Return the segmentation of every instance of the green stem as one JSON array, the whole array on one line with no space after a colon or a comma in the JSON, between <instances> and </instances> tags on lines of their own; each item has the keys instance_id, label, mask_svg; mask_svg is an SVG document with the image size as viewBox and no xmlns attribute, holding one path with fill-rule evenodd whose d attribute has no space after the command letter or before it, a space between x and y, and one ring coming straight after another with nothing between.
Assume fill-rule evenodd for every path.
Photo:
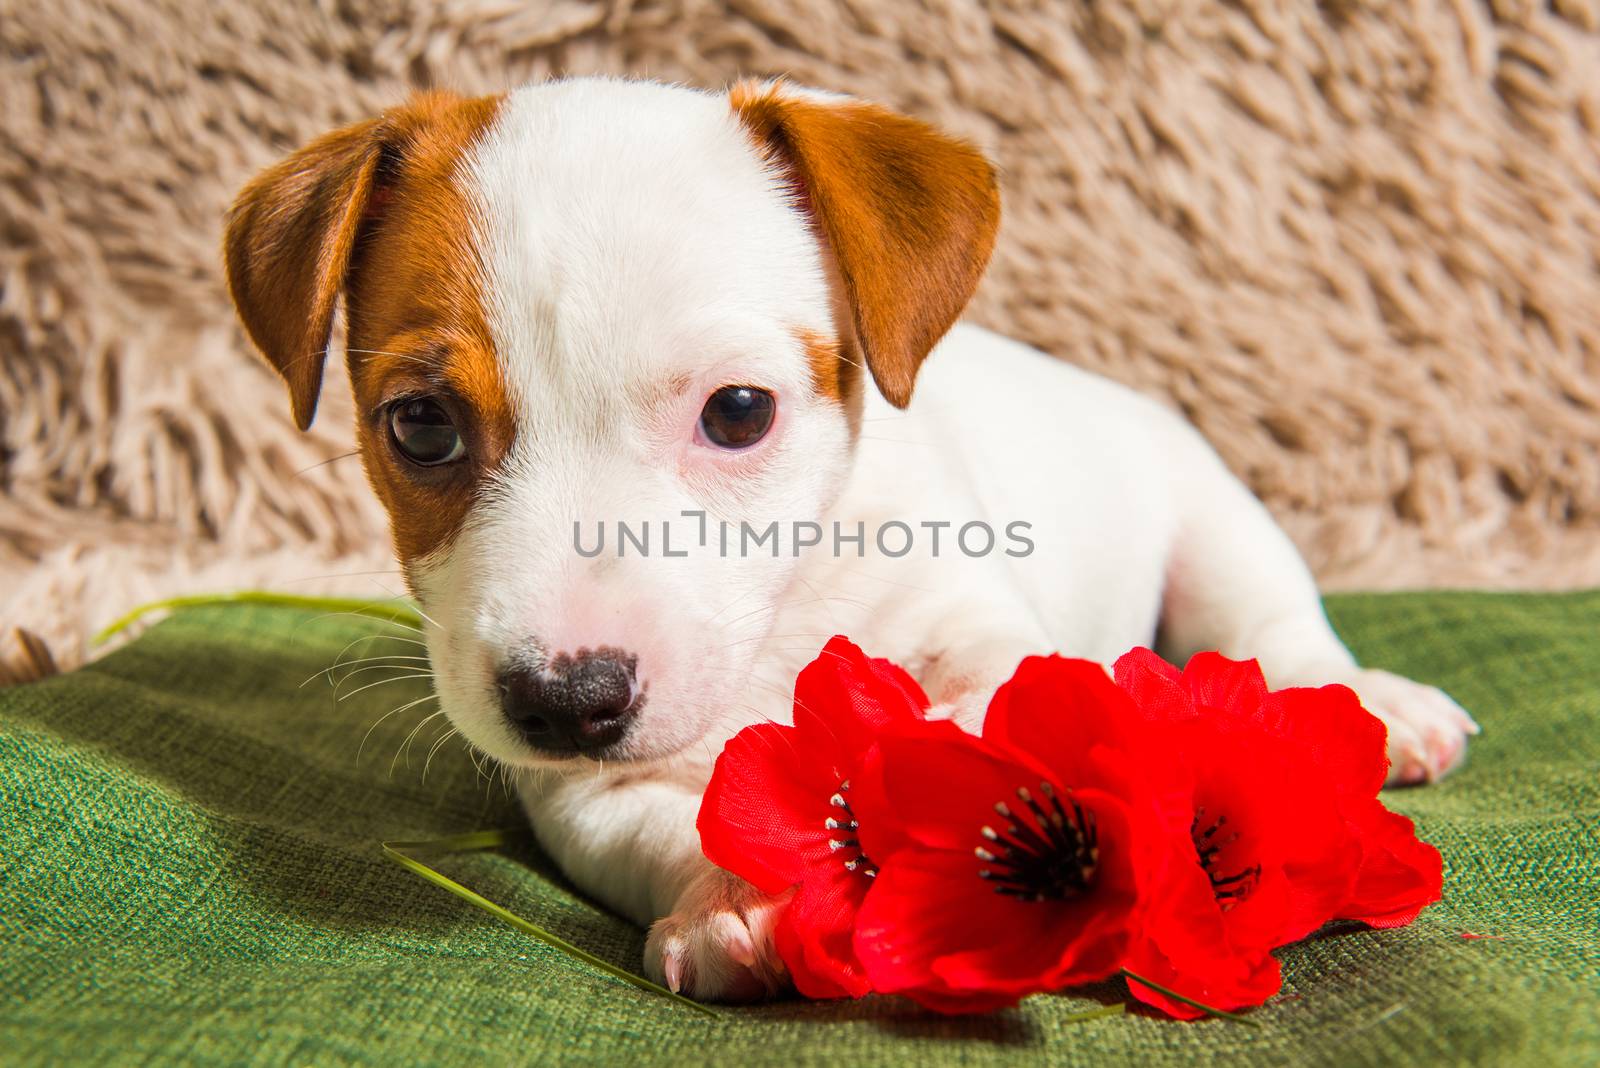
<instances>
[{"instance_id":1,"label":"green stem","mask_svg":"<svg viewBox=\"0 0 1600 1068\"><path fill-rule=\"evenodd\" d=\"M228 594L217 594L174 597L141 605L114 621L91 638L92 644L100 644L151 612L163 610L223 604L250 604L317 609L330 612L358 614L421 628L423 620L415 610L404 605L389 604L368 599L307 596L249 590Z\"/></svg>"},{"instance_id":2,"label":"green stem","mask_svg":"<svg viewBox=\"0 0 1600 1068\"><path fill-rule=\"evenodd\" d=\"M442 888L485 911L520 931L627 984L668 998L700 1013L714 1017L721 1015L707 1006L684 997L654 982L629 972L590 953L511 912L409 855L407 851L424 851L455 853L496 848L521 837L513 832L494 830L476 832L434 840L382 842L382 850L387 857L431 883Z\"/></svg>"},{"instance_id":3,"label":"green stem","mask_svg":"<svg viewBox=\"0 0 1600 1068\"><path fill-rule=\"evenodd\" d=\"M1129 980L1135 981L1172 999L1200 1010L1212 1016L1254 1027L1260 1027L1259 1022L1238 1014L1218 1009L1183 995L1124 968L1121 973Z\"/></svg>"}]
</instances>

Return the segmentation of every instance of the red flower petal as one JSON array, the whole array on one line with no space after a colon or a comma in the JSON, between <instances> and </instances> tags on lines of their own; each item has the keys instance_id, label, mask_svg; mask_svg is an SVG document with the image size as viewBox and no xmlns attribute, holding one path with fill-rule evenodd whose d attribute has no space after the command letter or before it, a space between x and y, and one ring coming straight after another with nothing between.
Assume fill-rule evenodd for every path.
<instances>
[{"instance_id":1,"label":"red flower petal","mask_svg":"<svg viewBox=\"0 0 1600 1068\"><path fill-rule=\"evenodd\" d=\"M969 734L951 721L928 721L909 730L889 732L878 741L877 767L881 769L871 789L852 790L852 803L860 819L862 848L881 864L908 839L923 847L951 850L971 856L980 827L999 821L993 805L1014 800L1017 787L1033 789L1052 775L1026 759Z\"/></svg>"},{"instance_id":2,"label":"red flower petal","mask_svg":"<svg viewBox=\"0 0 1600 1068\"><path fill-rule=\"evenodd\" d=\"M1189 690L1184 684L1179 670L1148 648L1134 648L1117 660L1113 669L1115 682L1130 698L1144 718L1167 722L1191 719L1197 714Z\"/></svg>"},{"instance_id":3,"label":"red flower petal","mask_svg":"<svg viewBox=\"0 0 1600 1068\"><path fill-rule=\"evenodd\" d=\"M1350 823L1361 845L1361 858L1355 886L1336 912L1337 918L1357 920L1378 928L1401 926L1412 922L1423 908L1440 900L1442 893L1442 858L1435 847L1416 838L1412 820L1387 809L1377 799L1360 806Z\"/></svg>"},{"instance_id":4,"label":"red flower petal","mask_svg":"<svg viewBox=\"0 0 1600 1068\"><path fill-rule=\"evenodd\" d=\"M1192 657L1182 672L1182 680L1194 704L1201 709L1215 710L1231 718L1253 719L1268 691L1259 665L1256 660L1234 661L1215 652L1200 652Z\"/></svg>"},{"instance_id":5,"label":"red flower petal","mask_svg":"<svg viewBox=\"0 0 1600 1068\"><path fill-rule=\"evenodd\" d=\"M698 821L703 850L709 859L767 892L776 893L805 880L819 866L828 873L840 865L829 847L824 821L834 814L827 803L884 726L916 719L927 701L913 680L890 662L871 659L849 641L836 636L797 679L796 725L761 724L739 731L719 756L703 798Z\"/></svg>"},{"instance_id":6,"label":"red flower petal","mask_svg":"<svg viewBox=\"0 0 1600 1068\"><path fill-rule=\"evenodd\" d=\"M887 660L867 657L858 647L839 635L830 640L815 659L800 672L795 685L794 722L796 729L852 760L864 753L881 731L893 725L920 719L929 704L926 695L909 675Z\"/></svg>"},{"instance_id":7,"label":"red flower petal","mask_svg":"<svg viewBox=\"0 0 1600 1068\"><path fill-rule=\"evenodd\" d=\"M1226 911L1219 905L1212 882L1198 861L1186 827L1181 839L1174 843L1173 860L1162 879L1153 881L1147 893L1148 907L1124 965L1128 970L1213 1007L1226 1010L1259 1004L1278 990L1280 983L1277 962L1269 954L1289 906L1289 883L1281 871L1264 871L1246 900ZM1193 1019L1205 1014L1129 978L1129 988L1134 997L1180 1019Z\"/></svg>"},{"instance_id":8,"label":"red flower petal","mask_svg":"<svg viewBox=\"0 0 1600 1068\"><path fill-rule=\"evenodd\" d=\"M884 865L857 918L855 948L878 992L904 994L943 1013L981 1011L1009 1004L1027 995L1101 978L1116 972L1130 935L1136 897L1130 886L1131 873L1121 873L1081 898L1064 901L1025 901L996 892L993 885L977 876L982 864L970 853L908 848ZM1101 804L1102 828L1121 835L1124 828L1115 805Z\"/></svg>"},{"instance_id":9,"label":"red flower petal","mask_svg":"<svg viewBox=\"0 0 1600 1068\"><path fill-rule=\"evenodd\" d=\"M1388 770L1387 732L1382 722L1365 709L1354 692L1340 684L1314 688L1290 688L1273 692L1261 704L1259 715L1264 728L1305 748L1310 760L1335 781L1343 794L1373 797L1383 786Z\"/></svg>"},{"instance_id":10,"label":"red flower petal","mask_svg":"<svg viewBox=\"0 0 1600 1068\"><path fill-rule=\"evenodd\" d=\"M1103 787L1123 792L1133 771L1128 755L1136 749L1137 713L1126 694L1109 677L1102 666L1091 661L1054 656L1024 658L1012 678L1000 687L988 707L982 737L1024 754L1053 773L1056 781L1080 788Z\"/></svg>"},{"instance_id":11,"label":"red flower petal","mask_svg":"<svg viewBox=\"0 0 1600 1068\"><path fill-rule=\"evenodd\" d=\"M892 726L921 723L927 697L907 674L885 660L871 659L846 639L835 637L801 673L796 683L793 727L766 723L741 730L724 748L703 797L698 821L704 854L713 862L771 894L797 888L774 933L777 947L801 992L812 997L861 996L869 987L851 944L855 913L870 884L865 872L844 867L854 854L834 848L850 832L828 827L827 820L848 818L849 810L832 803L872 749L877 733Z\"/></svg>"},{"instance_id":12,"label":"red flower petal","mask_svg":"<svg viewBox=\"0 0 1600 1068\"><path fill-rule=\"evenodd\" d=\"M1353 848L1339 807L1336 784L1318 767L1307 766L1295 745L1243 723L1217 723L1206 745L1195 745L1198 772L1197 797L1212 799L1211 811L1229 811L1243 835L1217 858L1220 872L1243 865L1245 856L1260 869L1255 891L1227 911L1226 923L1232 943L1251 949L1270 949L1305 936L1327 922L1354 882ZM1228 854L1243 847L1248 853Z\"/></svg>"},{"instance_id":13,"label":"red flower petal","mask_svg":"<svg viewBox=\"0 0 1600 1068\"><path fill-rule=\"evenodd\" d=\"M775 943L799 993L810 998L860 997L870 992L871 985L853 949L853 934L857 912L870 886L870 881L858 872L846 871L840 863L835 873L816 878L804 885L786 908L775 930Z\"/></svg>"},{"instance_id":14,"label":"red flower petal","mask_svg":"<svg viewBox=\"0 0 1600 1068\"><path fill-rule=\"evenodd\" d=\"M1213 1008L1228 1011L1260 1005L1281 989L1281 969L1278 961L1268 951L1259 951L1237 956L1221 956L1206 960L1191 958L1175 961L1147 941L1137 945L1131 950L1125 967L1133 973ZM1127 984L1133 997L1179 1019L1196 1019L1207 1015L1202 1010L1168 997L1130 977Z\"/></svg>"},{"instance_id":15,"label":"red flower petal","mask_svg":"<svg viewBox=\"0 0 1600 1068\"><path fill-rule=\"evenodd\" d=\"M812 866L829 860L828 835L823 826L827 811L827 799L838 786L832 767L822 768L804 751L794 729L770 723L744 728L726 744L704 794L697 822L704 854L714 863L769 893L779 893L803 880Z\"/></svg>"},{"instance_id":16,"label":"red flower petal","mask_svg":"<svg viewBox=\"0 0 1600 1068\"><path fill-rule=\"evenodd\" d=\"M1039 977L1054 974L1058 960L1057 947L1045 928L1051 912L1014 899L995 900L1001 896L978 877L979 863L973 856L943 851L907 850L881 869L878 880L857 918L855 947L877 990L887 993L914 992L931 984L946 993L979 994L987 1004L999 997L1004 1002L1043 988ZM1000 968L996 971L975 970L972 960L962 960L956 965L954 987L940 974L939 965L950 956L961 957L987 948Z\"/></svg>"},{"instance_id":17,"label":"red flower petal","mask_svg":"<svg viewBox=\"0 0 1600 1068\"><path fill-rule=\"evenodd\" d=\"M1140 853L1157 833L1147 810L1138 821L1120 798L1096 789L1084 789L1008 748L964 733L952 723L929 723L913 731L890 732L880 741L877 786L856 796L864 847L879 865L879 875L857 918L855 949L878 991L904 993L941 1012L976 1011L1012 1002L1030 993L1103 977L1116 971L1136 914ZM1050 814L1053 795L1071 812L1075 802L1093 822L1099 853L1089 888L1060 899L1026 900L1003 892L981 873L1006 868L1005 863L982 859L979 849L1010 853L982 833L984 827L1019 844L1044 826L1029 800Z\"/></svg>"}]
</instances>

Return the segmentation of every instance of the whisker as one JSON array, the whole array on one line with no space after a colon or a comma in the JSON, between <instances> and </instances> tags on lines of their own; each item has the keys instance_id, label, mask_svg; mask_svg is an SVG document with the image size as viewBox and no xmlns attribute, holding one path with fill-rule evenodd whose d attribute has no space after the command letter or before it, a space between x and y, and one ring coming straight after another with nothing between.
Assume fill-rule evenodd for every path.
<instances>
[{"instance_id":1,"label":"whisker","mask_svg":"<svg viewBox=\"0 0 1600 1068\"><path fill-rule=\"evenodd\" d=\"M933 443L926 441L887 438L862 434L858 438L863 441L930 447Z\"/></svg>"},{"instance_id":2,"label":"whisker","mask_svg":"<svg viewBox=\"0 0 1600 1068\"><path fill-rule=\"evenodd\" d=\"M726 621L720 628L724 631L731 628L745 620L764 611L768 611L768 607L763 605L749 611Z\"/></svg>"},{"instance_id":3,"label":"whisker","mask_svg":"<svg viewBox=\"0 0 1600 1068\"><path fill-rule=\"evenodd\" d=\"M335 666L339 663L339 659L353 647L364 642L382 640L399 642L426 648L426 643L422 640L387 634L378 633L361 636L349 642L340 650L335 659Z\"/></svg>"},{"instance_id":4,"label":"whisker","mask_svg":"<svg viewBox=\"0 0 1600 1068\"><path fill-rule=\"evenodd\" d=\"M845 597L838 593L826 594L819 592L818 583L812 580L797 576L797 581L802 582L814 596L808 600L785 599L778 606L777 611L804 606L812 603L836 601L855 604L868 609L873 607L867 602L854 598ZM820 588L838 591L839 587L822 583Z\"/></svg>"},{"instance_id":5,"label":"whisker","mask_svg":"<svg viewBox=\"0 0 1600 1068\"><path fill-rule=\"evenodd\" d=\"M358 658L342 662L338 666L346 666L386 660L392 660L430 662L430 657L425 655L407 654L379 654L374 656Z\"/></svg>"},{"instance_id":6,"label":"whisker","mask_svg":"<svg viewBox=\"0 0 1600 1068\"><path fill-rule=\"evenodd\" d=\"M814 646L772 646L769 651L778 653L791 654L809 655L814 658L818 656L822 655L823 651Z\"/></svg>"},{"instance_id":7,"label":"whisker","mask_svg":"<svg viewBox=\"0 0 1600 1068\"><path fill-rule=\"evenodd\" d=\"M440 630L445 629L440 624L413 602L411 605L412 609L424 620ZM382 583L375 583L381 588L392 594L395 598L404 600L403 596L397 593Z\"/></svg>"},{"instance_id":8,"label":"whisker","mask_svg":"<svg viewBox=\"0 0 1600 1068\"><path fill-rule=\"evenodd\" d=\"M756 592L757 587L753 587L735 597L730 601L721 609L706 620L707 625L716 620L716 618L742 600ZM758 608L749 613L745 614L748 615L761 610ZM729 622L736 622L737 620Z\"/></svg>"},{"instance_id":9,"label":"whisker","mask_svg":"<svg viewBox=\"0 0 1600 1068\"><path fill-rule=\"evenodd\" d=\"M390 625L419 634L423 633L421 629L405 622L390 617L352 610L344 610L332 612L322 613L305 621L301 626L309 625L327 619L348 616ZM385 603L380 601L374 601L375 605Z\"/></svg>"},{"instance_id":10,"label":"whisker","mask_svg":"<svg viewBox=\"0 0 1600 1068\"><path fill-rule=\"evenodd\" d=\"M466 750L479 778L485 780L486 790L486 800L488 790L492 788L493 781L491 776L485 771L482 761L482 757L474 745L468 744Z\"/></svg>"},{"instance_id":11,"label":"whisker","mask_svg":"<svg viewBox=\"0 0 1600 1068\"><path fill-rule=\"evenodd\" d=\"M357 752L356 759L358 765L365 745L376 728L390 717L398 713L409 709L432 699L436 699L438 695L431 693L391 710L383 715L370 726L364 735Z\"/></svg>"},{"instance_id":12,"label":"whisker","mask_svg":"<svg viewBox=\"0 0 1600 1068\"><path fill-rule=\"evenodd\" d=\"M402 573L398 568L380 570L305 576L299 578L284 580L285 585L307 582L356 577L366 577L376 575L398 575Z\"/></svg>"},{"instance_id":13,"label":"whisker","mask_svg":"<svg viewBox=\"0 0 1600 1068\"><path fill-rule=\"evenodd\" d=\"M302 468L292 473L291 478L298 478L313 470L326 466L340 460L358 455L358 450L352 450L347 452L330 457Z\"/></svg>"},{"instance_id":14,"label":"whisker","mask_svg":"<svg viewBox=\"0 0 1600 1068\"><path fill-rule=\"evenodd\" d=\"M812 638L820 638L824 640L833 637L833 631L815 631L798 633L771 635L766 634L753 636L732 641L719 648L723 650L730 649L743 644L758 641Z\"/></svg>"},{"instance_id":15,"label":"whisker","mask_svg":"<svg viewBox=\"0 0 1600 1068\"><path fill-rule=\"evenodd\" d=\"M405 666L379 662L392 660L429 662L429 657L394 654L360 658L347 661L339 661L315 673L300 684L301 688L325 674L336 687L345 679L360 671L371 670L375 667L390 666L398 667ZM335 681L332 674L339 669L361 664L369 664L374 666L348 672Z\"/></svg>"},{"instance_id":16,"label":"whisker","mask_svg":"<svg viewBox=\"0 0 1600 1068\"><path fill-rule=\"evenodd\" d=\"M342 696L337 696L336 700L341 702L365 690L388 683L416 679L434 679L433 673L413 673L394 676L366 684Z\"/></svg>"},{"instance_id":17,"label":"whisker","mask_svg":"<svg viewBox=\"0 0 1600 1068\"><path fill-rule=\"evenodd\" d=\"M376 634L365 636L347 644L345 648L341 653L347 650L351 646L360 642L380 640L397 642L423 648L427 647L426 641L419 639L390 634Z\"/></svg>"},{"instance_id":18,"label":"whisker","mask_svg":"<svg viewBox=\"0 0 1600 1068\"><path fill-rule=\"evenodd\" d=\"M822 595L810 581L801 576L797 576L798 580L813 594L813 600L792 605L797 608L814 603L822 603L831 621L837 626L837 618L828 602L835 599ZM787 603L784 607L791 607Z\"/></svg>"},{"instance_id":19,"label":"whisker","mask_svg":"<svg viewBox=\"0 0 1600 1068\"><path fill-rule=\"evenodd\" d=\"M362 662L353 661L348 664L335 665L334 670L348 667L351 668L339 676L335 684L336 689L345 681L354 676L363 673L386 668L403 671L420 671L425 670L410 664L371 663L365 666L357 667L350 666Z\"/></svg>"},{"instance_id":20,"label":"whisker","mask_svg":"<svg viewBox=\"0 0 1600 1068\"><path fill-rule=\"evenodd\" d=\"M784 690L776 684L752 675L749 680L753 684L759 685L772 694L785 702L800 703L793 697L792 692Z\"/></svg>"},{"instance_id":21,"label":"whisker","mask_svg":"<svg viewBox=\"0 0 1600 1068\"><path fill-rule=\"evenodd\" d=\"M412 741L425 725L440 716L444 715L444 711L440 709L424 718L408 733L398 749L391 763L389 774L392 777L400 759L402 753L406 753L406 765L409 769L409 748Z\"/></svg>"},{"instance_id":22,"label":"whisker","mask_svg":"<svg viewBox=\"0 0 1600 1068\"><path fill-rule=\"evenodd\" d=\"M374 350L354 348L346 348L344 352L357 354L386 356L418 363L431 368L437 366L436 361L431 361L413 354L400 353L381 350Z\"/></svg>"},{"instance_id":23,"label":"whisker","mask_svg":"<svg viewBox=\"0 0 1600 1068\"><path fill-rule=\"evenodd\" d=\"M936 591L929 588L885 578L868 572L852 568L843 568L845 570L863 577L888 584L932 594Z\"/></svg>"},{"instance_id":24,"label":"whisker","mask_svg":"<svg viewBox=\"0 0 1600 1068\"><path fill-rule=\"evenodd\" d=\"M428 752L420 781L425 784L428 771L434 756L444 744L457 735L459 731L453 726L433 743Z\"/></svg>"}]
</instances>

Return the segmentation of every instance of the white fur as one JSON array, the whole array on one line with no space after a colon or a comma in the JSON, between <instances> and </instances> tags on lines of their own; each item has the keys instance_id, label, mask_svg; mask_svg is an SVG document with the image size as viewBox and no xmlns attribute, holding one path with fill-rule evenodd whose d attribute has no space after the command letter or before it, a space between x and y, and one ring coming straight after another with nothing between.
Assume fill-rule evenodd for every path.
<instances>
[{"instance_id":1,"label":"white fur","mask_svg":"<svg viewBox=\"0 0 1600 1068\"><path fill-rule=\"evenodd\" d=\"M925 363L909 410L895 411L868 386L861 411L814 396L800 331L835 333L823 258L805 220L761 161L723 96L639 83L575 80L515 92L461 172L475 207L484 301L519 419L514 447L456 541L413 569L445 711L474 746L520 770L525 807L544 845L581 887L652 929L647 964L652 973L705 998L761 993L781 979L769 940L776 903L712 871L700 853L694 819L714 754L744 724L787 718L794 675L835 632L909 666L943 709L975 725L986 697L1025 654L1055 650L1107 661L1162 632L1170 658L1207 648L1260 659L1272 684L1351 682L1388 723L1397 773L1412 780L1440 775L1459 759L1472 721L1439 691L1359 668L1326 624L1312 580L1291 544L1194 431L1162 406L984 330L957 326ZM570 651L607 644L636 653L646 705L613 761L546 761L517 740L504 723L493 683L496 666L517 650ZM867 559L816 551L726 558L698 548L685 558L581 558L572 547L573 522L665 521L688 533L690 509L734 520L866 524ZM695 420L708 392L726 383L763 386L779 394L778 425L750 455L728 456L694 440ZM922 536L911 555L889 560L869 544L872 530L896 521L1024 523L1037 549L1027 557L962 555L947 528L937 559Z\"/></svg>"}]
</instances>

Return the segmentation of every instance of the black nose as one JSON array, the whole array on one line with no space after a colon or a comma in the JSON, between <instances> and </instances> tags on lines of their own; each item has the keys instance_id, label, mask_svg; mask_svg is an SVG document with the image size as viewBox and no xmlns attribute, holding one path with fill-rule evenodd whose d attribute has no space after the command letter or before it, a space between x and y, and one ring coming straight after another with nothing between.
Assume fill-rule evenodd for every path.
<instances>
[{"instance_id":1,"label":"black nose","mask_svg":"<svg viewBox=\"0 0 1600 1068\"><path fill-rule=\"evenodd\" d=\"M625 734L643 700L635 697L635 656L610 648L596 650L580 649L576 655L559 654L537 665L512 664L501 670L498 679L504 712L514 728L535 748L556 753L599 750L619 742Z\"/></svg>"}]
</instances>

